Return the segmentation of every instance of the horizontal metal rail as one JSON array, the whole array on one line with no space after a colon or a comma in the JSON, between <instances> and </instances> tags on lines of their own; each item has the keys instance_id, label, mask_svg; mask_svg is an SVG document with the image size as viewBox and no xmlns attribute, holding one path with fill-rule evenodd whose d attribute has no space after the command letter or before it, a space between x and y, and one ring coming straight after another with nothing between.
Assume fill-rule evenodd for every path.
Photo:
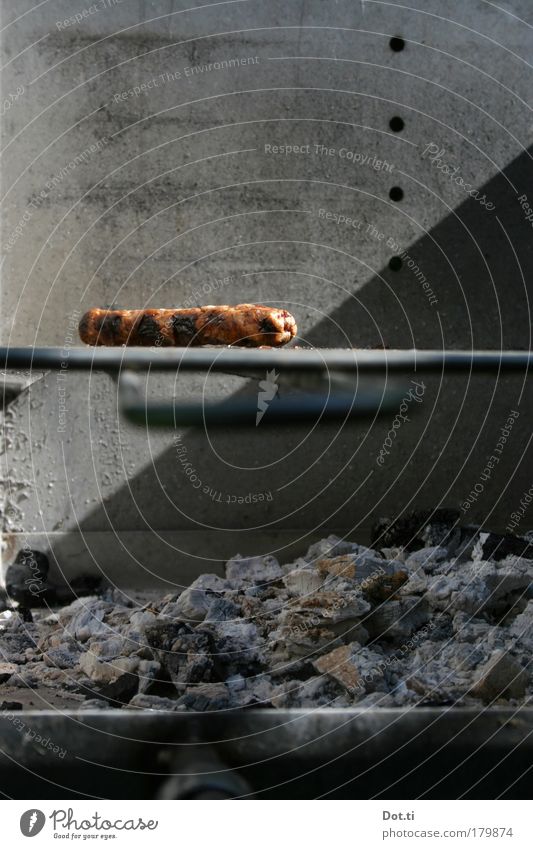
<instances>
[{"instance_id":1,"label":"horizontal metal rail","mask_svg":"<svg viewBox=\"0 0 533 849\"><path fill-rule=\"evenodd\" d=\"M311 349L291 347L280 349L256 349L229 347L167 348L114 348L0 347L0 369L98 370L118 372L124 369L168 371L191 371L250 372L267 369L290 371L343 371L365 373L409 372L428 373L455 372L498 373L502 371L528 372L533 366L533 355L532 351L426 350Z\"/></svg>"},{"instance_id":2,"label":"horizontal metal rail","mask_svg":"<svg viewBox=\"0 0 533 849\"><path fill-rule=\"evenodd\" d=\"M523 372L529 374L533 361L532 352L508 351L370 350L366 349L248 349L227 347L177 348L0 348L0 369L78 370L111 372L119 377L119 401L122 414L132 423L154 427L241 425L250 427L258 423L258 398L234 398L207 405L201 400L191 402L177 397L168 401L155 401L144 398L134 373L142 370L220 372L254 375L272 370L278 373L309 373L318 377L317 391L277 396L270 401L261 418L263 425L307 421L321 421L373 417L393 410L401 401L402 393L398 385L374 386L359 386L357 378L353 386L327 385L326 378L344 374L385 376L410 372L418 374Z\"/></svg>"}]
</instances>

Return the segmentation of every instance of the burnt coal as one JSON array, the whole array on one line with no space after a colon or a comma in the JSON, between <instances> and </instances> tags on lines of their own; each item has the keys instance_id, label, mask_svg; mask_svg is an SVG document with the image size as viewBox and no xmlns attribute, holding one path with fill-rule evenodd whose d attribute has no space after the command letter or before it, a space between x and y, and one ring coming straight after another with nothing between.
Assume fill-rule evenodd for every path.
<instances>
[{"instance_id":1,"label":"burnt coal","mask_svg":"<svg viewBox=\"0 0 533 849\"><path fill-rule=\"evenodd\" d=\"M378 521L372 529L372 543L374 547L401 547L406 551L415 551L424 547L439 546L446 548L449 554L453 554L459 546L461 541L465 542L469 537L468 529L459 528L460 512L446 509L437 509L432 511L419 511L410 513L395 520L385 518Z\"/></svg>"},{"instance_id":2,"label":"burnt coal","mask_svg":"<svg viewBox=\"0 0 533 849\"><path fill-rule=\"evenodd\" d=\"M527 537L523 537L507 535L502 535L490 533L483 533L479 535L480 557L484 560L492 560L497 561L505 559L508 555L512 555L529 559L533 559L533 542Z\"/></svg>"},{"instance_id":3,"label":"burnt coal","mask_svg":"<svg viewBox=\"0 0 533 849\"><path fill-rule=\"evenodd\" d=\"M65 695L82 710L117 708L206 712L255 707L282 708L362 707L374 709L393 706L524 704L532 700L531 658L533 653L533 553L530 547L470 528L459 528L453 515L439 511L382 528L374 549L331 536L314 544L293 563L283 564L271 556L232 557L223 576L205 573L180 593L139 599L108 588L50 612L34 608L34 622L25 622L19 611L0 613L0 704L13 704L23 688Z\"/></svg>"},{"instance_id":4,"label":"burnt coal","mask_svg":"<svg viewBox=\"0 0 533 849\"><path fill-rule=\"evenodd\" d=\"M54 597L54 590L48 582L49 561L47 557L41 552L23 548L17 555L16 559L7 569L5 579L5 588L8 597L17 602L24 608L30 608L49 602Z\"/></svg>"},{"instance_id":5,"label":"burnt coal","mask_svg":"<svg viewBox=\"0 0 533 849\"><path fill-rule=\"evenodd\" d=\"M103 584L101 576L87 575L79 575L68 584L56 585L49 579L49 562L47 556L42 552L29 549L20 549L14 562L7 568L5 578L5 590L0 587L0 610L10 609L12 601L19 604L21 615L30 616L30 608L46 607L70 602L81 596L87 596L103 590Z\"/></svg>"}]
</instances>

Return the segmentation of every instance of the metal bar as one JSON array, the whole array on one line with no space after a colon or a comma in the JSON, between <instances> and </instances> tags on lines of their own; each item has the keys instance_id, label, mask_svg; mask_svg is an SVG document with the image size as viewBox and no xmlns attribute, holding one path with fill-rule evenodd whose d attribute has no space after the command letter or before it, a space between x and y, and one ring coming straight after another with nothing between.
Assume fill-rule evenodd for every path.
<instances>
[{"instance_id":1,"label":"metal bar","mask_svg":"<svg viewBox=\"0 0 533 849\"><path fill-rule=\"evenodd\" d=\"M123 369L170 371L237 371L251 372L261 368L291 371L353 371L363 373L415 371L419 373L460 372L490 373L530 370L533 364L533 353L529 351L474 351L424 350L309 349L296 348L270 349L217 348L213 347L160 349L150 348L74 348L66 349L50 347L0 347L0 369L48 369L99 370L117 372Z\"/></svg>"},{"instance_id":2,"label":"metal bar","mask_svg":"<svg viewBox=\"0 0 533 849\"><path fill-rule=\"evenodd\" d=\"M404 743L413 741L423 762L431 751L445 745L448 757L459 749L461 759L479 747L486 747L503 754L519 746L519 756L526 759L533 750L533 709L527 706L471 707L383 708L323 708L311 711L292 709L252 709L201 713L152 710L44 711L18 711L16 716L43 739L48 738L66 751L65 758L57 764L69 768L84 762L115 765L127 761L147 764L147 752L158 745L178 751L184 746L215 744L223 752L231 753L233 763L246 764L265 758L289 756L301 759L325 758L329 760L351 752L352 757L379 759L399 750ZM22 762L27 769L43 765L43 750L37 742L25 741L8 712L0 712L0 765Z\"/></svg>"}]
</instances>

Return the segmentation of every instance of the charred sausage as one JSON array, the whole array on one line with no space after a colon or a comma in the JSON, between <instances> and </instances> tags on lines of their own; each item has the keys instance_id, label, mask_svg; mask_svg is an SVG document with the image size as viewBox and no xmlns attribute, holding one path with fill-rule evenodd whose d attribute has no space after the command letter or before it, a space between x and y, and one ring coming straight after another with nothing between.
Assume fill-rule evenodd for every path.
<instances>
[{"instance_id":1,"label":"charred sausage","mask_svg":"<svg viewBox=\"0 0 533 849\"><path fill-rule=\"evenodd\" d=\"M203 345L280 346L286 344L296 335L297 329L294 317L287 310L252 304L242 304L234 306L205 306L188 309L109 310L94 308L85 313L79 322L79 333L82 341L90 345L121 346L196 346Z\"/></svg>"}]
</instances>

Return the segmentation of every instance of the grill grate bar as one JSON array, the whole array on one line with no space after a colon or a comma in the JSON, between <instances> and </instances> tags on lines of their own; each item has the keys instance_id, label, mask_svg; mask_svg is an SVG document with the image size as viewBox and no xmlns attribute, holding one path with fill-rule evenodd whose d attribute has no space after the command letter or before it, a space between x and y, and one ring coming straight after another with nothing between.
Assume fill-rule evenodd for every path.
<instances>
[{"instance_id":1,"label":"grill grate bar","mask_svg":"<svg viewBox=\"0 0 533 849\"><path fill-rule=\"evenodd\" d=\"M0 347L0 369L49 369L98 370L118 372L124 369L170 371L240 371L251 372L261 369L278 369L286 371L348 371L375 373L415 371L419 373L461 372L497 373L501 371L527 371L533 366L533 355L532 351L422 350L311 349L294 348L278 349L249 349L225 347L156 349L130 348L112 348Z\"/></svg>"}]
</instances>

